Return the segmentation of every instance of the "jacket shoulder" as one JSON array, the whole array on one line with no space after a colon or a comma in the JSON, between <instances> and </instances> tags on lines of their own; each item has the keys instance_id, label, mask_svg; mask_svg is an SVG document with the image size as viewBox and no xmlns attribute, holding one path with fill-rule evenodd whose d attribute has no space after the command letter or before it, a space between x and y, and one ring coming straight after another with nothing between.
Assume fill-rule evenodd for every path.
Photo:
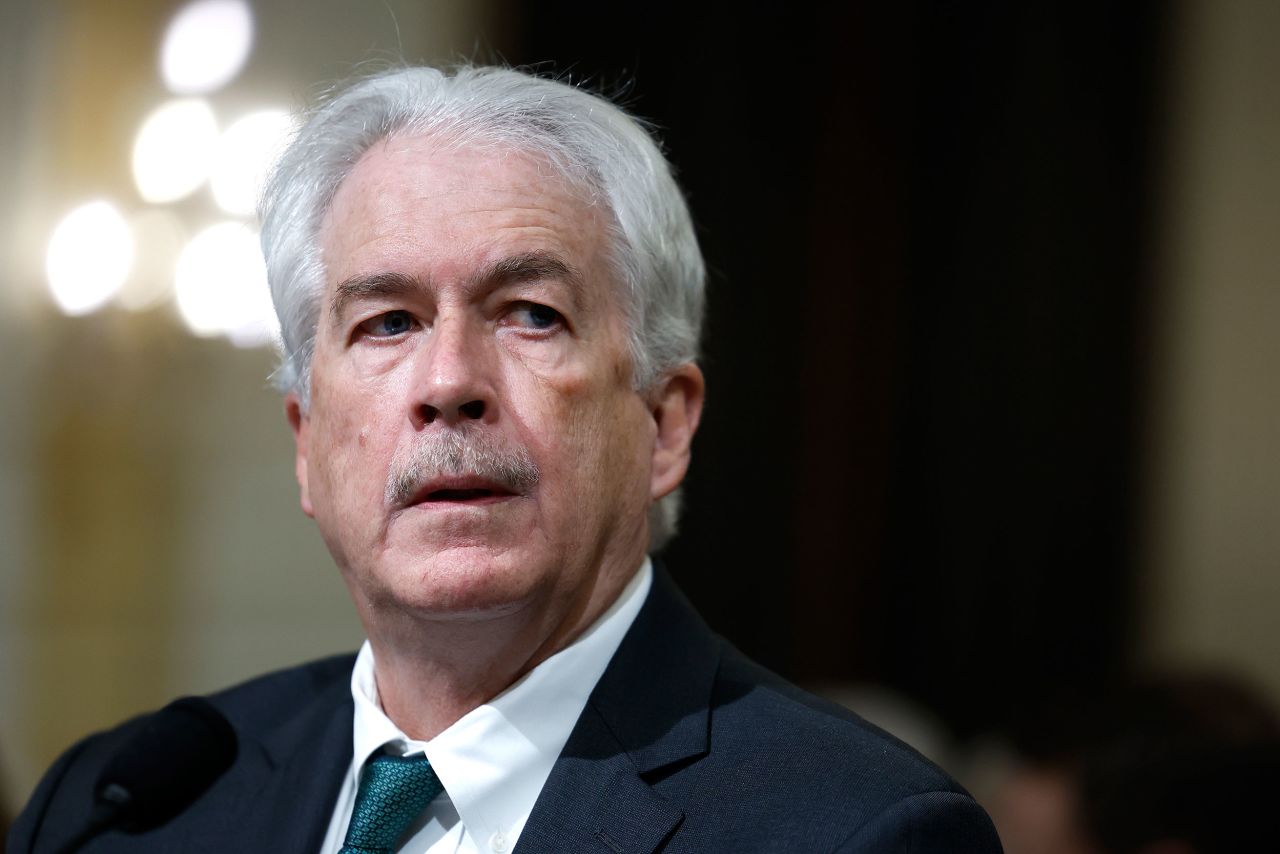
<instances>
[{"instance_id":1,"label":"jacket shoulder","mask_svg":"<svg viewBox=\"0 0 1280 854\"><path fill-rule=\"evenodd\" d=\"M709 750L703 758L659 785L674 802L686 804L688 826L682 835L690 850L758 850L762 840L794 850L867 852L960 850L972 852L999 852L999 843L987 814L954 779L911 747L843 707L814 696L761 667L724 642L711 702Z\"/></svg>"},{"instance_id":2,"label":"jacket shoulder","mask_svg":"<svg viewBox=\"0 0 1280 854\"><path fill-rule=\"evenodd\" d=\"M71 835L88 820L98 776L118 751L143 728L153 712L134 717L108 729L87 736L66 750L47 771L10 829L7 850L14 852L54 850L57 840ZM267 674L206 696L210 703L227 717L241 741L284 741L305 738L307 729L295 725L300 716L342 702L355 656L347 653Z\"/></svg>"},{"instance_id":3,"label":"jacket shoulder","mask_svg":"<svg viewBox=\"0 0 1280 854\"><path fill-rule=\"evenodd\" d=\"M325 698L349 696L347 690L355 658L354 653L345 653L265 674L209 695L205 698L226 716L238 733L262 737L290 723L300 711Z\"/></svg>"},{"instance_id":4,"label":"jacket shoulder","mask_svg":"<svg viewBox=\"0 0 1280 854\"><path fill-rule=\"evenodd\" d=\"M837 782L848 776L866 788L868 783L875 782L871 788L891 800L931 791L965 792L949 775L910 746L846 708L805 691L745 657L726 643L717 677L713 702L713 733L717 733L722 746L732 746L749 753L761 752L776 761L784 757L805 757L808 769L829 768Z\"/></svg>"}]
</instances>

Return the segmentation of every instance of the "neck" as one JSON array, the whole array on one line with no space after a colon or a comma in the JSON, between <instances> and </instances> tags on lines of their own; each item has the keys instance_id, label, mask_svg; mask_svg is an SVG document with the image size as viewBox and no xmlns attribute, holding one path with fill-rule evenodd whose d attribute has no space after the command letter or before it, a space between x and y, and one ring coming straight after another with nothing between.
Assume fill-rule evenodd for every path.
<instances>
[{"instance_id":1,"label":"neck","mask_svg":"<svg viewBox=\"0 0 1280 854\"><path fill-rule=\"evenodd\" d=\"M385 713L410 739L428 741L471 711L496 697L542 662L570 644L588 628L617 600L643 559L637 559L626 572L601 575L587 594L558 603L531 602L491 619L460 619L395 611L364 620L374 654L378 697Z\"/></svg>"}]
</instances>

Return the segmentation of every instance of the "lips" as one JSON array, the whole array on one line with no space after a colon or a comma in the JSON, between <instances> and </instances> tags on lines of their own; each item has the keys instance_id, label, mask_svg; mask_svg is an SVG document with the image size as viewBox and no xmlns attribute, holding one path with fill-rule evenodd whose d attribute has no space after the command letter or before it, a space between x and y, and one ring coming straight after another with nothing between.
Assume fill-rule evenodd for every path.
<instances>
[{"instance_id":1,"label":"lips","mask_svg":"<svg viewBox=\"0 0 1280 854\"><path fill-rule=\"evenodd\" d=\"M517 494L500 484L483 478L463 476L436 478L421 485L410 498L406 505L480 504L512 497Z\"/></svg>"}]
</instances>

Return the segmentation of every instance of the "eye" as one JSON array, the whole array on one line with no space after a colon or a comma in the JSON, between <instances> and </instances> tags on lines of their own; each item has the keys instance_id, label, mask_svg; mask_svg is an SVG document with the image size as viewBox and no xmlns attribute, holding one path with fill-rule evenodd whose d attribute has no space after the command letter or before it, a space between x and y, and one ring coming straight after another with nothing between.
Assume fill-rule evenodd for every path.
<instances>
[{"instance_id":1,"label":"eye","mask_svg":"<svg viewBox=\"0 0 1280 854\"><path fill-rule=\"evenodd\" d=\"M554 329L564 324L564 317L556 310L544 305L530 302L520 302L513 304L508 314L509 321L514 325L534 330L549 330Z\"/></svg>"},{"instance_id":2,"label":"eye","mask_svg":"<svg viewBox=\"0 0 1280 854\"><path fill-rule=\"evenodd\" d=\"M389 338L398 336L408 332L414 328L414 318L409 312L402 310L393 310L369 319L361 323L358 328L363 333L375 338Z\"/></svg>"}]
</instances>

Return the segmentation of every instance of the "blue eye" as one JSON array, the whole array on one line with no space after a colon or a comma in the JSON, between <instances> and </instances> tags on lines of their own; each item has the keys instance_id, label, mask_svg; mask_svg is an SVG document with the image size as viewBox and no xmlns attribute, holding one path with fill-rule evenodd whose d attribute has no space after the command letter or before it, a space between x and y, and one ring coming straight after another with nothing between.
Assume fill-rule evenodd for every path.
<instances>
[{"instance_id":1,"label":"blue eye","mask_svg":"<svg viewBox=\"0 0 1280 854\"><path fill-rule=\"evenodd\" d=\"M375 337L393 337L404 334L413 328L413 317L405 310L393 310L377 316L361 324L361 328L365 333Z\"/></svg>"},{"instance_id":2,"label":"blue eye","mask_svg":"<svg viewBox=\"0 0 1280 854\"><path fill-rule=\"evenodd\" d=\"M511 313L517 324L536 330L544 330L553 328L557 325L563 323L563 316L553 308L539 304L526 302L517 304Z\"/></svg>"}]
</instances>

